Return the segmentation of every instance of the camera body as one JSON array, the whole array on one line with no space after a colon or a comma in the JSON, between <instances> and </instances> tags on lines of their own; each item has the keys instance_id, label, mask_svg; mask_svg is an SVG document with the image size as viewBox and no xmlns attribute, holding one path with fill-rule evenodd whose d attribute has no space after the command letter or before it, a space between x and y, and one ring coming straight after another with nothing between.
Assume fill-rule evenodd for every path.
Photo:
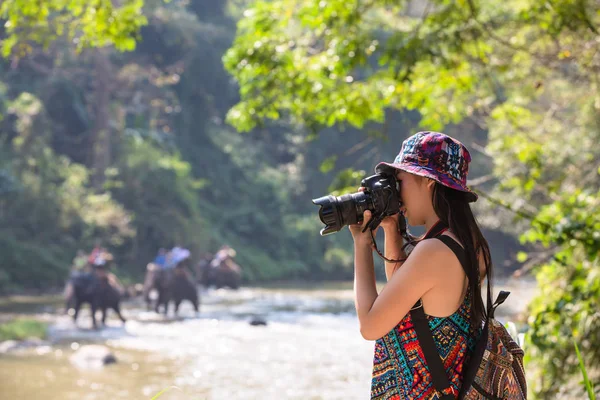
<instances>
[{"instance_id":1,"label":"camera body","mask_svg":"<svg viewBox=\"0 0 600 400\"><path fill-rule=\"evenodd\" d=\"M362 179L361 184L365 191L343 195L338 197L331 195L313 199L313 203L321 207L318 214L325 227L319 232L322 236L339 231L345 226L362 222L364 211L369 210L372 214L372 218L367 228L375 229L384 218L399 212L401 205L400 188L394 174L379 173Z\"/></svg>"}]
</instances>

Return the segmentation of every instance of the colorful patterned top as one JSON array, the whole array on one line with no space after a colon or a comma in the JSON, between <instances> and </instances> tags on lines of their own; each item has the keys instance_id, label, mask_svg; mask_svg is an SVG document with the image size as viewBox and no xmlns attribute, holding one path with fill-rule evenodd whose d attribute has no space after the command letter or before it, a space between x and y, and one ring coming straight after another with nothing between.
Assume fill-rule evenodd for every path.
<instances>
[{"instance_id":1,"label":"colorful patterned top","mask_svg":"<svg viewBox=\"0 0 600 400\"><path fill-rule=\"evenodd\" d=\"M427 365L411 319L412 314L408 313L388 334L376 341L371 388L371 400L391 399L396 400L438 400L442 394L434 388L431 374ZM451 385L450 389L447 394L454 394L457 398L463 381L463 366L475 347L476 339L470 333L471 294L468 292L457 311L448 317L435 317L427 315L427 319L436 347L441 358Z\"/></svg>"}]
</instances>

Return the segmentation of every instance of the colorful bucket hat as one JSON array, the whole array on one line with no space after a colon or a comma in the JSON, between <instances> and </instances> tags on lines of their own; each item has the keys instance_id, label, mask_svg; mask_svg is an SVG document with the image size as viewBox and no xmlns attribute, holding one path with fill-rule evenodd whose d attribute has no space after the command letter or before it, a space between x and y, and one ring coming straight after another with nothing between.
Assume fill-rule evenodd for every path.
<instances>
[{"instance_id":1,"label":"colorful bucket hat","mask_svg":"<svg viewBox=\"0 0 600 400\"><path fill-rule=\"evenodd\" d=\"M375 169L377 173L389 171L390 168L403 170L413 174L433 179L443 185L453 189L468 193L467 198L469 202L475 202L479 196L467 187L468 168L471 158L469 151L462 143L455 139L442 133L426 131L417 133L404 141L400 152L393 163L380 162Z\"/></svg>"}]
</instances>

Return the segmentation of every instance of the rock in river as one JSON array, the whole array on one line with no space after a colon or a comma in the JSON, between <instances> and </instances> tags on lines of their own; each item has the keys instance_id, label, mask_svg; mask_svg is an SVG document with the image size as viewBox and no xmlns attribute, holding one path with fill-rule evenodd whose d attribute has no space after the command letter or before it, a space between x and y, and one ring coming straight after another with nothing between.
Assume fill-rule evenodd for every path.
<instances>
[{"instance_id":1,"label":"rock in river","mask_svg":"<svg viewBox=\"0 0 600 400\"><path fill-rule=\"evenodd\" d=\"M109 364L116 363L117 359L110 349L105 346L97 345L84 345L77 350L70 358L70 362L76 367L84 369L96 369L101 368Z\"/></svg>"}]
</instances>

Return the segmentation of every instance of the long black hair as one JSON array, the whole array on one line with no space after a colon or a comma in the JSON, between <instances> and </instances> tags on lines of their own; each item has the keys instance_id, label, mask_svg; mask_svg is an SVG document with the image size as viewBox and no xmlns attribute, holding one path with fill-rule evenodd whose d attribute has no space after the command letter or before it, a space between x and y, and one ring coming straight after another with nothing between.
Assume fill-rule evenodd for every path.
<instances>
[{"instance_id":1,"label":"long black hair","mask_svg":"<svg viewBox=\"0 0 600 400\"><path fill-rule=\"evenodd\" d=\"M482 297L480 284L482 279L480 274L478 253L482 255L485 266L485 275L490 283L492 282L493 268L488 242L483 235L474 216L467 198L467 193L450 188L436 182L433 190L432 201L434 210L441 221L447 225L452 233L458 238L466 252L467 260L465 267L468 280L468 290L471 296L471 327L475 329L479 328L486 315L486 308Z\"/></svg>"}]
</instances>

